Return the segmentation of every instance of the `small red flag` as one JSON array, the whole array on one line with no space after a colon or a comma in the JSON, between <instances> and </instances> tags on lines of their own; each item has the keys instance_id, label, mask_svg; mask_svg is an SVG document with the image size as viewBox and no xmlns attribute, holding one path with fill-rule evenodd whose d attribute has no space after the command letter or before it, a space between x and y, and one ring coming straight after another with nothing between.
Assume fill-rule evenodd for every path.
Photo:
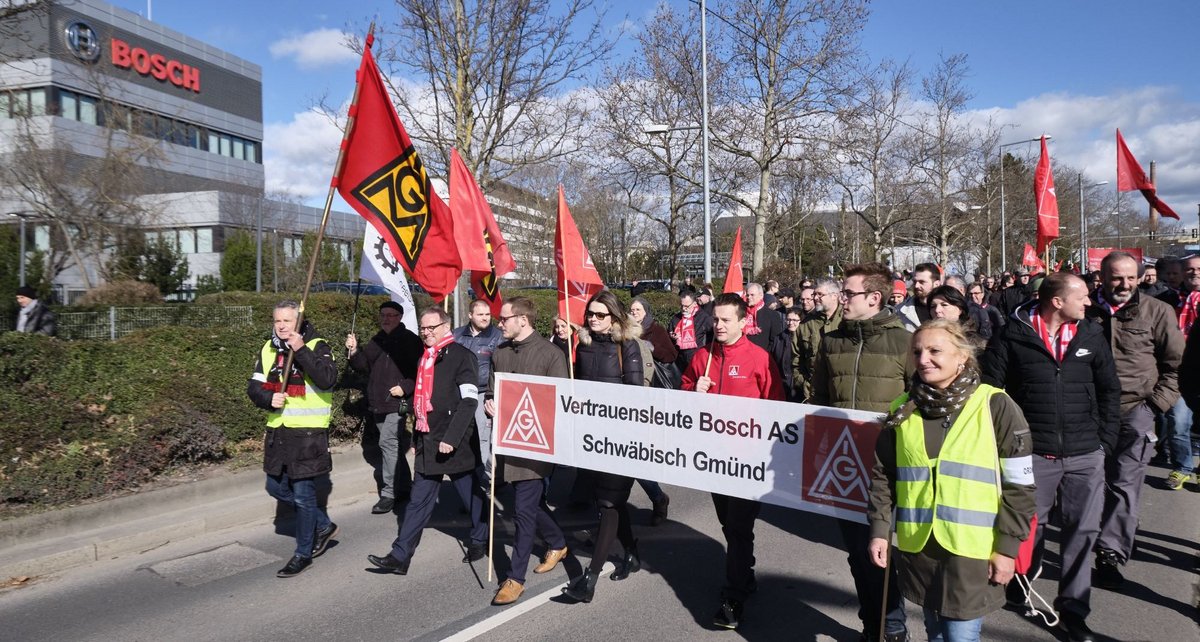
<instances>
[{"instance_id":1,"label":"small red flag","mask_svg":"<svg viewBox=\"0 0 1200 642\"><path fill-rule=\"evenodd\" d=\"M1051 160L1048 152L1046 137L1041 137L1041 154L1035 172L1034 188L1037 217L1036 245L1038 254L1042 254L1052 240L1059 237L1059 214L1051 165Z\"/></svg>"},{"instance_id":2,"label":"small red flag","mask_svg":"<svg viewBox=\"0 0 1200 642\"><path fill-rule=\"evenodd\" d=\"M503 303L499 288L499 276L515 271L516 267L510 251L500 231L490 207L477 183L456 149L452 149L450 175L450 206L455 218L455 235L464 269L471 269L471 283L477 298L487 301L494 316L498 316Z\"/></svg>"},{"instance_id":3,"label":"small red flag","mask_svg":"<svg viewBox=\"0 0 1200 642\"><path fill-rule=\"evenodd\" d=\"M1163 216L1179 220L1179 215L1165 203L1157 198L1155 185L1151 181L1127 146L1119 129L1116 131L1117 151L1117 188L1118 192L1127 191L1140 191L1151 206Z\"/></svg>"},{"instance_id":4,"label":"small red flag","mask_svg":"<svg viewBox=\"0 0 1200 642\"><path fill-rule=\"evenodd\" d=\"M1040 268L1044 266L1039 256L1034 247L1028 244L1025 244L1022 256L1022 265L1029 267Z\"/></svg>"},{"instance_id":5,"label":"small red flag","mask_svg":"<svg viewBox=\"0 0 1200 642\"><path fill-rule=\"evenodd\" d=\"M555 254L557 266L557 279L559 316L578 326L583 326L585 307L592 296L604 289L604 284L594 265L566 203L563 187L559 184L559 200L555 238Z\"/></svg>"},{"instance_id":6,"label":"small red flag","mask_svg":"<svg viewBox=\"0 0 1200 642\"><path fill-rule=\"evenodd\" d=\"M744 296L742 249L741 237L742 233L741 227L738 227L731 252L731 256L724 284L723 293L734 293Z\"/></svg>"},{"instance_id":7,"label":"small red flag","mask_svg":"<svg viewBox=\"0 0 1200 642\"><path fill-rule=\"evenodd\" d=\"M356 98L349 111L348 130L342 142L342 163L330 183L356 211L375 227L409 275L438 302L453 290L462 271L450 210L434 191L421 161L396 112L371 52L372 36L368 36L357 77Z\"/></svg>"}]
</instances>

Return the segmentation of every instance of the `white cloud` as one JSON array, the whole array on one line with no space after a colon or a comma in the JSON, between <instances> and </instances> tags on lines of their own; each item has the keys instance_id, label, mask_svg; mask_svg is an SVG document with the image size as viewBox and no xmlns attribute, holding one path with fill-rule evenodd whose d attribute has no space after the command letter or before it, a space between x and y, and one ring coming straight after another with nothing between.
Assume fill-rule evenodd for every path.
<instances>
[{"instance_id":1,"label":"white cloud","mask_svg":"<svg viewBox=\"0 0 1200 642\"><path fill-rule=\"evenodd\" d=\"M324 198L331 179L337 154L343 134L327 116L314 110L296 113L289 123L266 123L264 130L264 166L267 192L287 192L308 201Z\"/></svg>"},{"instance_id":2,"label":"white cloud","mask_svg":"<svg viewBox=\"0 0 1200 642\"><path fill-rule=\"evenodd\" d=\"M360 57L346 46L346 34L336 29L323 28L273 42L268 48L273 58L293 58L298 66L303 69L312 69L356 60Z\"/></svg>"}]
</instances>

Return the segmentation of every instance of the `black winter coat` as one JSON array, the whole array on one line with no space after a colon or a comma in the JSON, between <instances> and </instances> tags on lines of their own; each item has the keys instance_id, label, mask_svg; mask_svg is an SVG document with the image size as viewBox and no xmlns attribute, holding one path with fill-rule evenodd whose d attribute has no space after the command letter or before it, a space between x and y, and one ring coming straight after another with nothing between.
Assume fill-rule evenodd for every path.
<instances>
[{"instance_id":1,"label":"black winter coat","mask_svg":"<svg viewBox=\"0 0 1200 642\"><path fill-rule=\"evenodd\" d=\"M640 348L636 340L631 339L619 343L622 350L620 361L617 356L618 345L610 335L592 335L585 341L581 331L581 342L576 348L575 377L581 380L644 386L643 367Z\"/></svg>"},{"instance_id":2,"label":"black winter coat","mask_svg":"<svg viewBox=\"0 0 1200 642\"><path fill-rule=\"evenodd\" d=\"M693 318L697 348L708 345L713 339L713 331L714 323L711 311L702 306L698 306ZM683 316L682 312L676 312L671 318L666 329L678 348L677 329Z\"/></svg>"},{"instance_id":3,"label":"black winter coat","mask_svg":"<svg viewBox=\"0 0 1200 642\"><path fill-rule=\"evenodd\" d=\"M480 449L475 422L475 410L478 404L478 368L476 356L468 349L456 343L450 343L439 352L434 368L434 382L431 401L432 409L427 416L429 427L428 433L414 431L415 471L427 475L455 474L472 470L480 463ZM454 446L453 452L445 454L439 452L440 441ZM462 394L462 386L467 386L468 394Z\"/></svg>"},{"instance_id":4,"label":"black winter coat","mask_svg":"<svg viewBox=\"0 0 1200 642\"><path fill-rule=\"evenodd\" d=\"M1030 322L1030 304L1019 308L1000 331L994 334L981 361L983 383L1003 388L1022 409L1031 429L1034 455L1070 456L1090 453L1101 447L1108 454L1116 445L1120 422L1120 384L1111 350L1100 326L1087 319L1080 321L1061 364L1053 357Z\"/></svg>"},{"instance_id":5,"label":"black winter coat","mask_svg":"<svg viewBox=\"0 0 1200 642\"><path fill-rule=\"evenodd\" d=\"M753 335L747 335L748 340L766 351L779 367L782 376L785 390L790 390L792 386L792 341L787 333L783 315L765 305L757 311L756 320L760 332Z\"/></svg>"},{"instance_id":6,"label":"black winter coat","mask_svg":"<svg viewBox=\"0 0 1200 642\"><path fill-rule=\"evenodd\" d=\"M367 344L363 345L349 358L349 364L354 370L368 374L366 393L369 408L372 413L383 414L395 413L399 411L402 400L410 402L414 389L418 362L424 346L417 336L401 324L391 333L378 332ZM404 398L390 395L390 389L398 384L405 392Z\"/></svg>"}]
</instances>

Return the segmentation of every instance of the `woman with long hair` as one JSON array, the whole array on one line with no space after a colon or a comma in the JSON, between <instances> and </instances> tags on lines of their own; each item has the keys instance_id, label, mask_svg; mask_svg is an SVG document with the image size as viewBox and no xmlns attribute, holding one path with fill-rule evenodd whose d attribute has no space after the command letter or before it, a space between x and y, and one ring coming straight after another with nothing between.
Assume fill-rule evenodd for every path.
<instances>
[{"instance_id":1,"label":"woman with long hair","mask_svg":"<svg viewBox=\"0 0 1200 642\"><path fill-rule=\"evenodd\" d=\"M591 297L585 309L585 328L580 330L574 370L576 379L639 386L644 385L641 349L637 342L641 328L627 317L624 307L612 292L604 290ZM596 534L594 552L591 562L582 575L572 581L563 591L563 595L580 602L590 602L593 598L599 573L605 562L614 539L619 539L625 551L622 561L610 576L611 580L621 580L640 569L640 559L633 534L627 503L634 479L624 476L601 472L593 472L594 492L600 515L600 524Z\"/></svg>"}]
</instances>

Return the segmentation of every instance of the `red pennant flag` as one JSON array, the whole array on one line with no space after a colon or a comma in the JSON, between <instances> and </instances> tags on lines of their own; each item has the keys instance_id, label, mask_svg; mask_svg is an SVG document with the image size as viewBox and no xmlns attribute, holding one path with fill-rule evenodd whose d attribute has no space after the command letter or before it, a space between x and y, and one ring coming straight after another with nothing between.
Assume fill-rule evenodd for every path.
<instances>
[{"instance_id":1,"label":"red pennant flag","mask_svg":"<svg viewBox=\"0 0 1200 642\"><path fill-rule=\"evenodd\" d=\"M578 326L583 326L585 306L592 296L604 289L604 284L594 265L566 203L563 188L560 184L555 243L555 255L558 268L557 277L559 316Z\"/></svg>"},{"instance_id":2,"label":"red pennant flag","mask_svg":"<svg viewBox=\"0 0 1200 642\"><path fill-rule=\"evenodd\" d=\"M1163 216L1179 220L1179 216L1168 205L1157 198L1155 186L1150 180L1128 148L1118 128L1116 132L1117 150L1117 188L1118 192L1127 191L1140 191L1151 206Z\"/></svg>"},{"instance_id":3,"label":"red pennant flag","mask_svg":"<svg viewBox=\"0 0 1200 642\"><path fill-rule=\"evenodd\" d=\"M1059 237L1059 214L1051 166L1051 160L1047 148L1046 136L1041 137L1041 154L1035 172L1034 188L1037 217L1036 245L1038 254L1043 253L1050 242L1054 239Z\"/></svg>"},{"instance_id":4,"label":"red pennant flag","mask_svg":"<svg viewBox=\"0 0 1200 642\"><path fill-rule=\"evenodd\" d=\"M516 270L515 263L485 197L456 149L452 149L450 175L450 206L455 218L455 236L464 269L471 269L471 283L477 298L487 301L494 316L498 316L503 303L499 288L499 276Z\"/></svg>"},{"instance_id":5,"label":"red pennant flag","mask_svg":"<svg viewBox=\"0 0 1200 642\"><path fill-rule=\"evenodd\" d=\"M331 182L347 202L379 232L410 276L438 302L453 290L462 271L450 210L434 191L421 161L395 110L371 52L373 36L369 35L357 75L356 96L349 113L348 131L342 142L342 163Z\"/></svg>"},{"instance_id":6,"label":"red pennant flag","mask_svg":"<svg viewBox=\"0 0 1200 642\"><path fill-rule=\"evenodd\" d=\"M1033 246L1025 243L1022 258L1022 265L1029 267L1038 267L1042 266L1042 263L1038 256L1038 255Z\"/></svg>"},{"instance_id":7,"label":"red pennant flag","mask_svg":"<svg viewBox=\"0 0 1200 642\"><path fill-rule=\"evenodd\" d=\"M736 233L735 238L731 252L731 256L724 284L723 293L734 293L744 296L742 249L741 237L742 231L740 226Z\"/></svg>"}]
</instances>

